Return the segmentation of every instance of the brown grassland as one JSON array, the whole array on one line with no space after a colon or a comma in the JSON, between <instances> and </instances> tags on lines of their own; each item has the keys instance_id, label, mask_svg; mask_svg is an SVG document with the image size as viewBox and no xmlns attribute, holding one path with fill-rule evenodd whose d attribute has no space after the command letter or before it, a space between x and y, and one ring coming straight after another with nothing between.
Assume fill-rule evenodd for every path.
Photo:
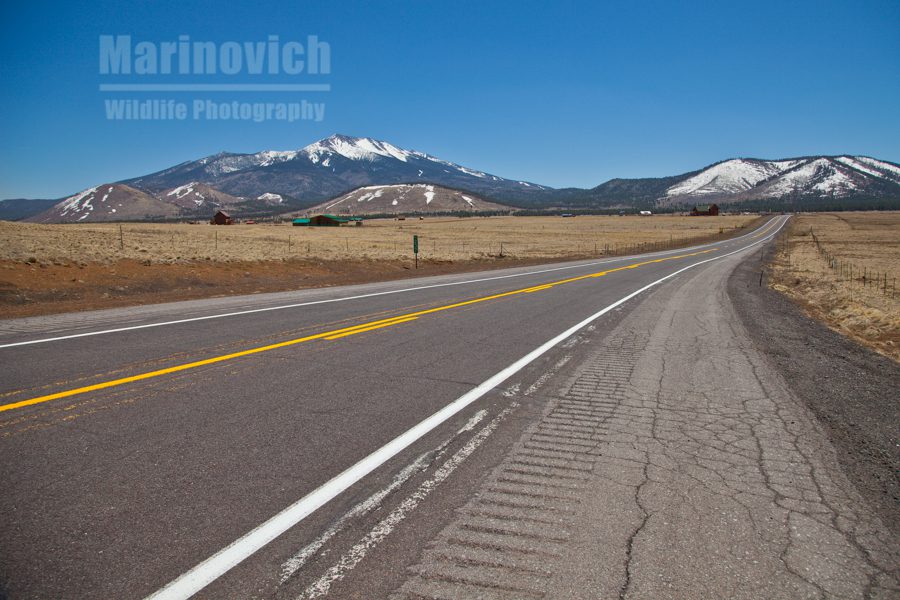
<instances>
[{"instance_id":1,"label":"brown grassland","mask_svg":"<svg viewBox=\"0 0 900 600\"><path fill-rule=\"evenodd\" d=\"M141 223L52 225L0 222L0 318L225 295L355 283L587 257L617 255L692 244L734 235L755 220L755 216L694 217L660 215L649 217L627 216L436 218L368 221L361 227L318 228L294 227L287 223L225 226ZM419 270L413 270L412 235L419 235Z\"/></svg>"},{"instance_id":2,"label":"brown grassland","mask_svg":"<svg viewBox=\"0 0 900 600\"><path fill-rule=\"evenodd\" d=\"M900 212L854 212L799 215L794 218L773 263L772 287L794 299L812 316L822 320L834 329L900 362L900 296L895 287L900 274Z\"/></svg>"}]
</instances>

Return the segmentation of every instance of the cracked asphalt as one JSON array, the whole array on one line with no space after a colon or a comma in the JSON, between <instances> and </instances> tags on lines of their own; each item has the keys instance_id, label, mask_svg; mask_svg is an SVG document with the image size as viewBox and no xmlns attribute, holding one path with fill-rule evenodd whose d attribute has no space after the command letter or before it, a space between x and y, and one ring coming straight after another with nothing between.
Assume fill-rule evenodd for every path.
<instances>
[{"instance_id":1,"label":"cracked asphalt","mask_svg":"<svg viewBox=\"0 0 900 600\"><path fill-rule=\"evenodd\" d=\"M842 470L836 449L815 417L753 343L727 294L727 279L741 259L732 257L692 271L652 293L582 362L569 381L550 397L543 417L528 430L453 521L437 535L394 598L897 598L900 549L895 536Z\"/></svg>"},{"instance_id":2,"label":"cracked asphalt","mask_svg":"<svg viewBox=\"0 0 900 600\"><path fill-rule=\"evenodd\" d=\"M556 345L200 590L197 598L303 598L812 598L897 597L897 540L890 496L891 453L876 453L897 428L892 376L868 379L864 389L835 363L841 353L824 338L787 335L792 321L773 317L774 329L754 322L765 310L727 294L735 273L755 279L759 255L742 251L784 220L775 217L762 230L681 256L684 251L456 276L8 321L0 321L1 394L8 403L39 396L47 401L8 408L0 419L0 513L0 598L141 598L149 595L499 372L576 324L596 319ZM364 324L453 304L415 320L369 331ZM844 423L864 418L879 420L862 433ZM833 376L819 398L814 384L824 369ZM362 335L312 339L349 327ZM816 339L812 360L797 340ZM57 400L45 398L74 387L82 391ZM618 301L659 280L659 284L622 304ZM786 355L807 361L796 368L784 363ZM869 364L864 355L853 355L854 368ZM113 387L91 387L113 378ZM44 335L55 341L27 343Z\"/></svg>"}]
</instances>

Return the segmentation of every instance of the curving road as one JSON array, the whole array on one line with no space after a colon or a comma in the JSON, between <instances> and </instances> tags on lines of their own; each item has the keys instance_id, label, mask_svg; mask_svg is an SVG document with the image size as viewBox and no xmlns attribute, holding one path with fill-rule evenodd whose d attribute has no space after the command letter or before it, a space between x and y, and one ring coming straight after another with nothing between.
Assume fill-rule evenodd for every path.
<instances>
[{"instance_id":1,"label":"curving road","mask_svg":"<svg viewBox=\"0 0 900 600\"><path fill-rule=\"evenodd\" d=\"M783 227L788 217L776 217L741 238L699 247L640 256L368 285L181 303L0 322L0 442L4 493L0 497L0 582L8 598L118 598L509 597L709 597L842 597L897 588L890 574L896 544L878 537L878 520L867 513L830 459L828 443L749 348L723 297L723 281L739 260L748 260Z\"/></svg>"}]
</instances>

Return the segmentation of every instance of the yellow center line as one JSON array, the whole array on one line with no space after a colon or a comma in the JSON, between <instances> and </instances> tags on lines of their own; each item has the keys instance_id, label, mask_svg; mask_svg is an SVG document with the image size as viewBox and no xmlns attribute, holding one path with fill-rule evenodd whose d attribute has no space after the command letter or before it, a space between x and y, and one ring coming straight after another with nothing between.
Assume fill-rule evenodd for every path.
<instances>
[{"instance_id":1,"label":"yellow center line","mask_svg":"<svg viewBox=\"0 0 900 600\"><path fill-rule=\"evenodd\" d=\"M767 232L773 228L777 220L773 219L768 223L766 227L759 232L757 234L753 235L751 239L759 238L766 234Z\"/></svg>"},{"instance_id":2,"label":"yellow center line","mask_svg":"<svg viewBox=\"0 0 900 600\"><path fill-rule=\"evenodd\" d=\"M422 316L516 295L531 293L546 290L560 285L604 276L608 274L636 268L650 264L691 257L715 251L717 247L701 251L644 261L608 270L549 283L491 295L405 314L344 328L334 330L218 356L139 374L32 398L0 406L0 412L7 411L149 379L287 347L315 340L335 340L352 335L375 330L415 320Z\"/></svg>"},{"instance_id":3,"label":"yellow center line","mask_svg":"<svg viewBox=\"0 0 900 600\"><path fill-rule=\"evenodd\" d=\"M324 340L333 340L357 334L391 326L416 320L419 318L417 317L410 317L392 321L392 322L360 328L355 330L325 337Z\"/></svg>"}]
</instances>

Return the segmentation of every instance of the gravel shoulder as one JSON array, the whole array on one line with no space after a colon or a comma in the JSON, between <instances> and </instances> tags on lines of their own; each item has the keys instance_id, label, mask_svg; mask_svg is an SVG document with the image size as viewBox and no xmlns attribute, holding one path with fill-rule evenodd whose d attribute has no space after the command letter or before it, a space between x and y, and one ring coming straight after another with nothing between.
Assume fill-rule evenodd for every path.
<instances>
[{"instance_id":1,"label":"gravel shoulder","mask_svg":"<svg viewBox=\"0 0 900 600\"><path fill-rule=\"evenodd\" d=\"M781 374L794 395L805 403L821 423L838 452L839 461L847 476L895 535L900 531L900 406L897 400L900 383L900 365L835 332L822 323L807 317L799 306L767 285L764 276L760 285L760 270L773 259L774 246L767 246L759 258L743 261L728 279L728 293L756 348Z\"/></svg>"}]
</instances>

